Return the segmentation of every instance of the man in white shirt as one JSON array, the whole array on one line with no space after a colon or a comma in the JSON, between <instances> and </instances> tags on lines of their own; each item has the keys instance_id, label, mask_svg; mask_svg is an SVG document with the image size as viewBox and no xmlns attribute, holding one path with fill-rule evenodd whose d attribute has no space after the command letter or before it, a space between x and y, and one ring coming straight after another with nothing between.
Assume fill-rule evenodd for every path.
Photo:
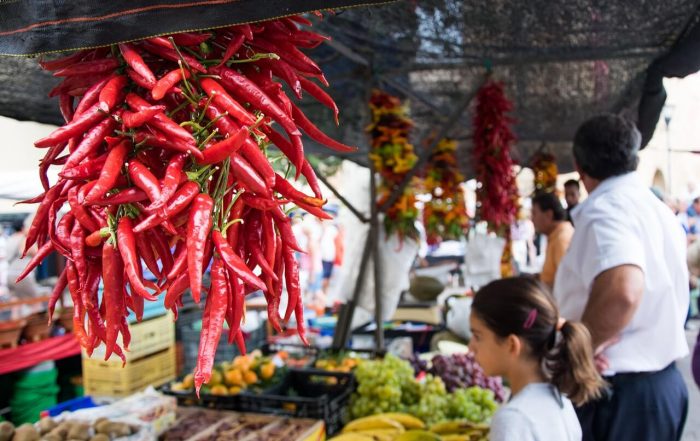
<instances>
[{"instance_id":1,"label":"man in white shirt","mask_svg":"<svg viewBox=\"0 0 700 441\"><path fill-rule=\"evenodd\" d=\"M688 307L688 274L685 262L686 245L683 231L669 208L656 198L636 173L641 136L633 123L614 115L601 115L586 121L575 134L573 151L577 169L590 197L571 212L576 229L569 250L559 266L553 290L563 318L583 321L590 330L597 355L597 365L611 386L609 396L578 409L585 440L680 440L687 413L687 388L675 365L676 360L689 354L683 326Z\"/></svg>"}]
</instances>

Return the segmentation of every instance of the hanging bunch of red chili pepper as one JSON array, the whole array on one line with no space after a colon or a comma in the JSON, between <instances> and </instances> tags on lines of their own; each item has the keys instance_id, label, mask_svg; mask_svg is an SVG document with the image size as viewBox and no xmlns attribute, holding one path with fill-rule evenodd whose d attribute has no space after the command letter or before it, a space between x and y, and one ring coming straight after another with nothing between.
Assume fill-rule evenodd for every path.
<instances>
[{"instance_id":1,"label":"hanging bunch of red chili pepper","mask_svg":"<svg viewBox=\"0 0 700 441\"><path fill-rule=\"evenodd\" d=\"M410 132L413 127L413 123L408 116L408 108L401 103L400 99L378 90L374 90L370 100L370 105L372 121L367 129L371 138L371 150L369 156L381 178L377 190L378 199L377 204L381 206L403 179L404 175L413 168L418 159L413 146L409 141ZM405 237L419 239L415 224L419 214L416 204L415 194L419 179L415 178L407 187L394 205L387 210L384 219L384 225L387 236L395 232L402 241Z\"/></svg>"},{"instance_id":2,"label":"hanging bunch of red chili pepper","mask_svg":"<svg viewBox=\"0 0 700 441\"><path fill-rule=\"evenodd\" d=\"M534 176L534 192L547 192L551 193L556 191L556 186L558 173L558 169L555 158L550 152L538 152L530 161Z\"/></svg>"},{"instance_id":3,"label":"hanging bunch of red chili pepper","mask_svg":"<svg viewBox=\"0 0 700 441\"><path fill-rule=\"evenodd\" d=\"M466 232L469 220L466 209L464 193L461 184L465 179L459 171L455 154L457 146L456 141L449 139L441 139L428 161L423 184L426 193L430 194L430 200L425 203L423 211L423 218L428 244L434 245L443 240L459 240Z\"/></svg>"},{"instance_id":4,"label":"hanging bunch of red chili pepper","mask_svg":"<svg viewBox=\"0 0 700 441\"><path fill-rule=\"evenodd\" d=\"M27 236L26 247L38 245L39 251L26 268L24 277L55 249L68 260L50 303L51 313L59 295L67 285L75 305L74 332L89 354L103 341L109 357L113 352L123 358L129 339L126 317L130 309L140 320L145 302L164 296L165 306L176 314L188 287L195 302L207 293L195 381L198 388L208 381L224 321L229 325L228 339L245 351L240 325L243 318L245 295L262 289L268 303L268 318L278 331L295 315L298 333L305 342L302 300L294 251L301 251L294 237L285 206L290 203L320 218L328 218L321 208L324 203L314 172L304 156L301 132L335 150L353 150L321 132L293 102L306 92L332 110L337 121L338 107L317 81L328 86L321 70L301 49L316 47L328 38L306 29L311 23L301 16L195 33L184 33L78 52L60 59L41 62L42 67L63 79L50 93L58 98L66 123L34 146L48 149L39 169L45 192L29 202L40 204ZM285 178L275 173L267 157L267 147L274 144L311 186L314 196L297 191ZM46 172L50 165L62 166L58 181L50 185ZM211 286L202 287L202 275L211 263ZM143 264L155 275L155 282L143 279ZM57 212L67 203L69 212L58 221ZM286 310L279 312L285 286L287 295ZM104 295L98 299L99 278L104 281ZM292 100L286 95L283 83L295 94ZM124 348L116 343L119 334L123 336Z\"/></svg>"},{"instance_id":5,"label":"hanging bunch of red chili pepper","mask_svg":"<svg viewBox=\"0 0 700 441\"><path fill-rule=\"evenodd\" d=\"M481 220L488 222L490 230L505 238L507 242L502 258L502 272L504 276L513 274L510 238L510 228L515 219L518 207L518 193L510 150L515 141L515 137L510 127L514 120L507 115L514 107L505 95L503 83L488 80L480 89L476 97L477 103L473 123L473 155L476 172L477 186L477 209Z\"/></svg>"}]
</instances>

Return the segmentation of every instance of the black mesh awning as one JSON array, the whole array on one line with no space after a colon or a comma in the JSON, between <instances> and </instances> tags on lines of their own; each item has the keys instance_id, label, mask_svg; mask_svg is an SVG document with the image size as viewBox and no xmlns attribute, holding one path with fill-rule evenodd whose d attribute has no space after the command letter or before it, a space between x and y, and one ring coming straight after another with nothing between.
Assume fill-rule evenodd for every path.
<instances>
[{"instance_id":1,"label":"black mesh awning","mask_svg":"<svg viewBox=\"0 0 700 441\"><path fill-rule=\"evenodd\" d=\"M589 116L605 111L623 114L638 122L647 141L653 132L665 99L662 77L683 77L700 69L700 0L645 0L641 1L545 0L516 1L402 0L384 5L347 9L316 23L317 28L333 37L333 41L312 51L311 56L318 61L332 85L330 92L341 108L341 127L334 128L330 114L320 106L306 105L304 110L328 133L350 144L359 145L362 149L350 159L366 162L367 140L363 132L368 119L367 98L371 87L381 87L409 100L417 126L415 142L441 126L457 102L480 86L487 72L505 83L507 92L515 104L517 143L516 159L524 163L539 148L566 153L576 127ZM230 20L251 21L323 7L361 5L386 2L350 1L241 1L206 2L208 8L222 12L208 17L208 21L177 7L151 15L147 10L131 24L94 29L95 37L125 40L171 31L213 27L234 22ZM53 123L61 123L56 101L45 98L55 80L39 71L34 59L4 58L0 63L0 114L19 119ZM470 109L466 110L450 134L460 140L459 155L463 171L470 175ZM44 8L54 2L26 2L0 3L0 52L9 52L6 31L13 28L4 10L13 7L29 10L37 4ZM86 25L80 37L66 31L37 35L38 40L91 38L93 29ZM107 15L123 1L95 7L95 14ZM568 153L558 155L563 170L571 170ZM42 22L53 16L36 7ZM225 7L249 12L223 14ZM45 47L29 40L26 47ZM258 11L257 5L264 4L265 11ZM157 2L137 2L154 6Z\"/></svg>"}]
</instances>

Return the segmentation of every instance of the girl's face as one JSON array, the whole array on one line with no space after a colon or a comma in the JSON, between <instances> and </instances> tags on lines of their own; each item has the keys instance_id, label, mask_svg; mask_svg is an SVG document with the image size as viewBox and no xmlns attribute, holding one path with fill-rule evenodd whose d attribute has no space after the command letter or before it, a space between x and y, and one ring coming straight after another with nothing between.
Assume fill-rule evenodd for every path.
<instances>
[{"instance_id":1,"label":"girl's face","mask_svg":"<svg viewBox=\"0 0 700 441\"><path fill-rule=\"evenodd\" d=\"M469 345L470 350L474 353L476 360L481 366L487 376L503 376L506 372L512 356L511 352L508 347L507 339L501 339L492 331L487 326L476 314L472 313L470 316L470 325L472 334L472 338Z\"/></svg>"}]
</instances>

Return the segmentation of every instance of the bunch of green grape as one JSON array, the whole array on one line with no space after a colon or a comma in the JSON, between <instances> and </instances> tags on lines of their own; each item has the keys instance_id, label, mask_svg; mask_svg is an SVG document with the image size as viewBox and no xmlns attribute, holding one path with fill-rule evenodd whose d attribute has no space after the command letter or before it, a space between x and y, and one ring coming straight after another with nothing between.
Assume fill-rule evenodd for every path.
<instances>
[{"instance_id":1,"label":"bunch of green grape","mask_svg":"<svg viewBox=\"0 0 700 441\"><path fill-rule=\"evenodd\" d=\"M413 370L410 364L388 353L384 359L365 361L359 364L354 373L358 384L357 390L351 400L350 407L351 417L356 418L386 412L402 411L405 407L402 403L402 394L403 386L415 382Z\"/></svg>"},{"instance_id":2,"label":"bunch of green grape","mask_svg":"<svg viewBox=\"0 0 700 441\"><path fill-rule=\"evenodd\" d=\"M449 404L449 396L442 380L438 377L434 377L428 374L420 385L419 400L414 404L408 407L408 412L424 421L429 425L445 420L448 416Z\"/></svg>"},{"instance_id":3,"label":"bunch of green grape","mask_svg":"<svg viewBox=\"0 0 700 441\"><path fill-rule=\"evenodd\" d=\"M466 419L472 422L477 423L488 422L495 412L498 406L495 400L494 394L491 390L478 387L471 387L466 389L456 389L450 396L447 413L448 419Z\"/></svg>"}]
</instances>

